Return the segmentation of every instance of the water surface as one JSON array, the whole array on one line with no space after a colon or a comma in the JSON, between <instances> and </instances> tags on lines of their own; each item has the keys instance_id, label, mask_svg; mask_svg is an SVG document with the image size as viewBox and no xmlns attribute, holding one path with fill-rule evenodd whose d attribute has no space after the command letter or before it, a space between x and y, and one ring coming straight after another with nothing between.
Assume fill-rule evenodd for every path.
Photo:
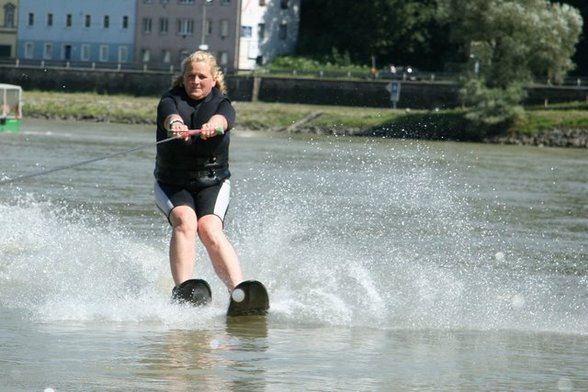
<instances>
[{"instance_id":1,"label":"water surface","mask_svg":"<svg viewBox=\"0 0 588 392\"><path fill-rule=\"evenodd\" d=\"M588 390L588 154L583 150L339 137L294 136L235 130L231 146L233 196L226 229L240 256L246 278L261 279L269 289L273 305L267 318L228 322L224 315L229 298L199 246L196 274L212 283L213 305L201 311L168 303L172 284L167 263L168 224L155 210L152 193L153 130L143 126L28 120L19 134L0 134L0 179L8 179L133 149L144 144L145 148L115 157L0 186L0 377L5 391L56 390L250 391L527 390Z\"/></svg>"}]
</instances>

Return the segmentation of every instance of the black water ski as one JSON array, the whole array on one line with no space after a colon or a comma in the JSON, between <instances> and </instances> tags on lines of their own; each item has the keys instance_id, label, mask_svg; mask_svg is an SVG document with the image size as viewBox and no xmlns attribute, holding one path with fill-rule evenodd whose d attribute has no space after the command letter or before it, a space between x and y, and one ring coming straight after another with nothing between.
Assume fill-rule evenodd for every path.
<instances>
[{"instance_id":1,"label":"black water ski","mask_svg":"<svg viewBox=\"0 0 588 392\"><path fill-rule=\"evenodd\" d=\"M231 295L229 307L227 312L227 316L232 317L239 316L262 315L266 315L269 308L269 298L268 293L265 287L261 282L254 280L250 280L242 282L236 286Z\"/></svg>"},{"instance_id":2,"label":"black water ski","mask_svg":"<svg viewBox=\"0 0 588 392\"><path fill-rule=\"evenodd\" d=\"M201 279L190 279L175 287L172 291L172 301L179 303L188 303L195 306L204 306L211 302L212 298L210 285L205 280Z\"/></svg>"}]
</instances>

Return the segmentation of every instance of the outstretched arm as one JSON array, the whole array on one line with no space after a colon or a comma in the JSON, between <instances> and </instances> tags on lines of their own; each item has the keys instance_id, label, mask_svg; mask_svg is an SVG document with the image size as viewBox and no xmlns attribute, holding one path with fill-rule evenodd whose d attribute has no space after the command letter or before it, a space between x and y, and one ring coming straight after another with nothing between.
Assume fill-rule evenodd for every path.
<instances>
[{"instance_id":1,"label":"outstretched arm","mask_svg":"<svg viewBox=\"0 0 588 392\"><path fill-rule=\"evenodd\" d=\"M215 114L210 118L208 122L203 124L201 130L200 137L205 140L210 137L213 137L219 134L218 129L226 130L228 127L228 121L223 115L219 114Z\"/></svg>"}]
</instances>

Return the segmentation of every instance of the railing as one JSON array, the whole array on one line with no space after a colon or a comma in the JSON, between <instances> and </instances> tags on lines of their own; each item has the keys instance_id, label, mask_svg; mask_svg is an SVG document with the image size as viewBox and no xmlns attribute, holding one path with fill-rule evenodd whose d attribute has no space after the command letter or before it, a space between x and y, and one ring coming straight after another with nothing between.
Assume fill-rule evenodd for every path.
<instances>
[{"instance_id":1,"label":"railing","mask_svg":"<svg viewBox=\"0 0 588 392\"><path fill-rule=\"evenodd\" d=\"M79 70L123 71L128 72L163 72L174 73L178 72L180 68L165 64L155 65L139 63L123 63L78 61L52 60L37 60L15 59L9 60L0 60L0 66L39 68L58 69L62 70L66 69Z\"/></svg>"},{"instance_id":2,"label":"railing","mask_svg":"<svg viewBox=\"0 0 588 392\"><path fill-rule=\"evenodd\" d=\"M283 76L305 78L336 78L359 79L365 79L370 76L369 72L329 70L316 70L294 69L280 69L260 68L249 72L250 72L257 76Z\"/></svg>"},{"instance_id":3,"label":"railing","mask_svg":"<svg viewBox=\"0 0 588 392\"><path fill-rule=\"evenodd\" d=\"M234 70L234 74L261 76L280 76L306 78L325 78L359 80L366 80L370 79L381 80L396 79L408 81L455 81L460 74L454 73L432 72L417 72L411 73L401 72L393 75L383 70L379 70L374 76L369 70L363 71L323 70L288 69L278 69L260 68L255 70ZM0 66L39 68L59 69L116 71L135 72L178 73L180 68L164 64L130 63L92 62L56 60L37 60L18 59L14 60L0 60Z\"/></svg>"},{"instance_id":4,"label":"railing","mask_svg":"<svg viewBox=\"0 0 588 392\"><path fill-rule=\"evenodd\" d=\"M242 75L311 78L324 78L358 80L390 80L434 82L454 82L460 79L460 72L432 72L416 70L409 72L401 70L394 73L387 70L378 70L374 75L368 71L318 70L292 69L280 69L260 68L255 70L236 70L232 73ZM173 74L179 72L181 67L167 64L127 63L69 61L61 60L49 60L5 59L0 61L0 67L18 67L83 70L93 70L118 72L167 73ZM588 76L567 76L561 84L551 84L544 80L536 80L534 84L549 86L565 86L588 87Z\"/></svg>"},{"instance_id":5,"label":"railing","mask_svg":"<svg viewBox=\"0 0 588 392\"><path fill-rule=\"evenodd\" d=\"M570 77L566 77L561 85L566 86L567 86L588 87L588 77L576 76L572 76Z\"/></svg>"},{"instance_id":6,"label":"railing","mask_svg":"<svg viewBox=\"0 0 588 392\"><path fill-rule=\"evenodd\" d=\"M292 69L277 69L261 68L250 72L257 76L279 76L288 77L315 78L351 79L366 80L390 80L413 81L456 81L459 77L459 73L435 72L430 72L420 71L408 73L408 72L400 72L394 73L384 70L377 70L374 75L370 70L360 71L328 70L314 70Z\"/></svg>"}]
</instances>

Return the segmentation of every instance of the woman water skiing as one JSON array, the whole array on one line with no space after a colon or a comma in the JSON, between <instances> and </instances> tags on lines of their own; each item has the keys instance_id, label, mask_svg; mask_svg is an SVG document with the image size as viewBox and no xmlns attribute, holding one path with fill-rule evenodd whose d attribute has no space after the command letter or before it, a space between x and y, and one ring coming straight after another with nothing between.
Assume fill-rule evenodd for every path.
<instances>
[{"instance_id":1,"label":"woman water skiing","mask_svg":"<svg viewBox=\"0 0 588 392\"><path fill-rule=\"evenodd\" d=\"M230 132L235 120L235 111L225 93L224 77L214 56L205 51L196 51L183 61L181 74L174 83L171 89L162 95L157 111L157 141L163 140L177 134L179 139L157 145L157 153L155 171L155 198L157 207L166 216L172 227L169 254L171 272L175 285L173 296L177 298L180 285L192 278L196 253L196 235L200 239L206 250L216 273L230 291L243 279L237 254L222 229L229 202L230 189L229 154ZM200 133L190 135L187 131L200 128Z\"/></svg>"}]
</instances>

